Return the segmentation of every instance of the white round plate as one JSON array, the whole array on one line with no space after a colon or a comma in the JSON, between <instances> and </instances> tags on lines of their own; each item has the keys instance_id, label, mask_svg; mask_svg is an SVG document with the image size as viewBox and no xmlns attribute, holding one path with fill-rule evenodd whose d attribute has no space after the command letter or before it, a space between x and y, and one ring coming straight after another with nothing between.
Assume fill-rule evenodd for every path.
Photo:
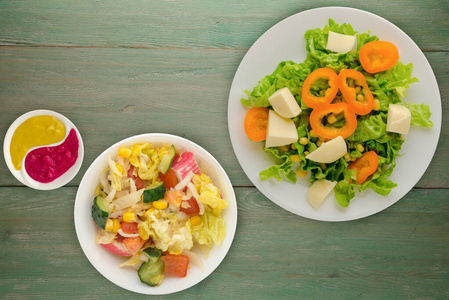
<instances>
[{"instance_id":1,"label":"white round plate","mask_svg":"<svg viewBox=\"0 0 449 300\"><path fill-rule=\"evenodd\" d=\"M74 211L74 219L77 237L84 252L90 262L102 275L113 283L125 289L138 293L152 295L158 295L174 293L191 287L204 279L216 269L225 257L232 244L237 224L237 205L233 187L225 171L216 159L208 152L198 145L186 139L173 135L158 133L151 133L131 137L114 144L97 157L86 172L80 184L76 197ZM209 176L214 183L220 190L224 200L229 204L222 212L226 228L226 236L220 246L213 246L207 258L202 257L204 268L203 272L195 266L191 266L185 278L166 277L160 287L151 287L141 282L135 270L128 268L119 268L118 265L127 259L113 254L94 242L98 228L92 220L91 212L95 189L98 185L101 172L107 167L107 156L116 157L118 150L121 146L130 146L136 143L150 143L154 146L174 145L179 152L192 151L202 171Z\"/></svg>"},{"instance_id":2,"label":"white round plate","mask_svg":"<svg viewBox=\"0 0 449 300\"><path fill-rule=\"evenodd\" d=\"M56 189L70 182L77 174L82 164L84 156L84 148L81 136L75 125L67 118L61 114L50 110L35 110L26 113L17 118L10 126L5 136L3 148L5 161L10 171L17 180L31 188L39 190L51 190ZM78 153L78 157L74 165L69 170L53 181L48 183L43 183L33 180L28 174L23 166L20 170L16 170L12 162L10 152L10 146L13 135L18 126L28 119L40 115L50 115L55 117L61 121L65 125L66 135L63 140L57 143L30 148L28 153L36 148L49 147L53 147L63 143L69 134L71 129L75 129L79 143ZM22 164L24 166L25 156Z\"/></svg>"},{"instance_id":3,"label":"white round plate","mask_svg":"<svg viewBox=\"0 0 449 300\"><path fill-rule=\"evenodd\" d=\"M346 221L362 218L381 211L395 203L411 190L425 172L432 159L437 146L441 127L441 100L436 79L429 63L417 45L400 29L388 21L374 14L356 9L340 7L323 7L302 12L287 18L275 25L261 36L247 52L237 70L231 86L228 107L228 123L232 145L241 166L251 181L267 198L288 211L307 218L324 221ZM240 99L246 96L242 90L252 90L263 77L272 73L281 61L290 60L299 63L305 61L307 52L304 35L308 29L324 28L330 18L338 24L349 23L359 33L369 32L383 40L393 42L398 48L401 62L405 64L413 63L412 77L417 77L419 82L411 84L403 101L428 104L432 113L431 120L434 124L433 128L428 129L412 126L400 153L405 155L396 158L397 165L389 179L398 184L388 196L383 197L370 190L359 193L351 201L347 208L341 207L335 200L333 193L327 197L321 208L317 212L310 206L306 197L309 186L308 179L298 178L297 184L292 184L286 181L267 180L262 182L259 177L259 172L274 164L274 158L263 151L262 144L253 142L248 139L243 128L243 120L249 108L242 105Z\"/></svg>"}]
</instances>

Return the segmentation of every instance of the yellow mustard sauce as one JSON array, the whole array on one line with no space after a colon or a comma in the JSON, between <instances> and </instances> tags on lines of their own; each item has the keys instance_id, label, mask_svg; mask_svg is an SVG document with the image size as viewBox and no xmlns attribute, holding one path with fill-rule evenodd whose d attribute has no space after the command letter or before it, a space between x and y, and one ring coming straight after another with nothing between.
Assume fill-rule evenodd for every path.
<instances>
[{"instance_id":1,"label":"yellow mustard sauce","mask_svg":"<svg viewBox=\"0 0 449 300\"><path fill-rule=\"evenodd\" d=\"M22 167L22 162L29 149L33 147L48 145L60 142L65 137L66 129L62 121L61 121L55 117L48 115L41 115L39 116L31 117L18 126L13 135L10 146L10 153L12 162L16 170L20 170Z\"/></svg>"}]
</instances>

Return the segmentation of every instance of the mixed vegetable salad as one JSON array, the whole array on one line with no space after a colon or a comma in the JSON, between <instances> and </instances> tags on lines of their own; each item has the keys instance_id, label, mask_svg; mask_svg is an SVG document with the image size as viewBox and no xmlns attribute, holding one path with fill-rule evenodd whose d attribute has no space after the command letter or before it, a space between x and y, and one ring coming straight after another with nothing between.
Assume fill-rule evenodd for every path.
<instances>
[{"instance_id":1,"label":"mixed vegetable salad","mask_svg":"<svg viewBox=\"0 0 449 300\"><path fill-rule=\"evenodd\" d=\"M252 91L246 90L241 103L249 108L244 121L244 130L250 140L263 143L264 150L273 155L276 163L259 173L261 181L271 178L297 183L297 176L303 177L310 176L311 187L308 193L310 204L318 210L328 193L333 190L337 203L346 208L357 192L369 188L381 195L387 195L397 185L387 178L392 174L398 154L411 125L431 128L429 105L404 102L406 88L419 79L411 76L413 65L399 62L399 51L393 43L382 41L370 33L357 33L350 24L339 25L329 18L329 24L322 29L310 29L305 34L307 57L304 62L282 61L271 75L265 76Z\"/></svg>"},{"instance_id":2,"label":"mixed vegetable salad","mask_svg":"<svg viewBox=\"0 0 449 300\"><path fill-rule=\"evenodd\" d=\"M227 202L222 198L219 190L207 175L202 172L196 161L194 152L178 152L174 146L153 147L149 142L120 148L115 159L108 157L108 167L103 171L96 190L92 208L92 218L99 228L94 242L117 255L129 258L118 266L135 268L142 282L151 286L158 286L163 282L164 276L186 277L191 263L202 269L202 261L194 248L198 248L201 253L206 253L214 245L220 245L225 236L225 224L220 212L227 207Z\"/></svg>"}]
</instances>

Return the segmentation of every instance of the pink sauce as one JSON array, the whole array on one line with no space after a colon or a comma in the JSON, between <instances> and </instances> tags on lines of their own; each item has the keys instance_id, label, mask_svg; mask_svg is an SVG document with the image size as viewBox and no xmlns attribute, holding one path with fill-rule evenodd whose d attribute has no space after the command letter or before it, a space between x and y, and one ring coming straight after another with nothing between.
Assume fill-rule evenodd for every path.
<instances>
[{"instance_id":1,"label":"pink sauce","mask_svg":"<svg viewBox=\"0 0 449 300\"><path fill-rule=\"evenodd\" d=\"M31 178L39 182L44 183L52 182L53 181L62 175L74 165L78 157L79 141L75 130L71 129L69 134L64 142L58 146L50 147L44 147L38 148L32 151L26 156L25 163L25 170Z\"/></svg>"}]
</instances>

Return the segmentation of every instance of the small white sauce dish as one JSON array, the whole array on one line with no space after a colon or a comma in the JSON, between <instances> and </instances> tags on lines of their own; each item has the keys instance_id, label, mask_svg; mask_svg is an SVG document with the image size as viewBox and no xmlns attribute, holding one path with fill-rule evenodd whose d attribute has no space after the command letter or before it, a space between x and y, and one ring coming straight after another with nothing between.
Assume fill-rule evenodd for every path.
<instances>
[{"instance_id":1,"label":"small white sauce dish","mask_svg":"<svg viewBox=\"0 0 449 300\"><path fill-rule=\"evenodd\" d=\"M84 148L82 138L76 126L66 117L61 114L50 110L35 110L26 113L17 118L10 126L5 136L3 147L5 161L12 175L23 184L31 188L38 190L51 190L56 189L70 182L77 174L82 164L84 156ZM24 163L26 156L23 159L22 167L20 170L16 170L11 160L10 147L12 138L17 128L24 122L31 117L39 116L42 115L49 115L57 118L64 124L66 131L66 136L58 143L40 146L29 149L28 153L37 148L46 147L53 147L63 143L72 129L76 131L79 144L77 161L63 174L51 182L45 183L39 182L31 178L25 170Z\"/></svg>"}]
</instances>

